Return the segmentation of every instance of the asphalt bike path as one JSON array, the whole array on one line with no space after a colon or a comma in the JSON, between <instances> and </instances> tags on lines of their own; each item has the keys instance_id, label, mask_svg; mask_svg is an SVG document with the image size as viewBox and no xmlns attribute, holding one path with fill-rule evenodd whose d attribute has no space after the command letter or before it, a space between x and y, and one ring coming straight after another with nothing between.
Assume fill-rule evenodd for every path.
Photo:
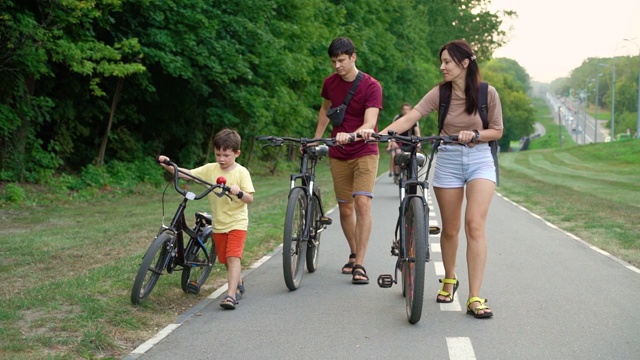
<instances>
[{"instance_id":1,"label":"asphalt bike path","mask_svg":"<svg viewBox=\"0 0 640 360\"><path fill-rule=\"evenodd\" d=\"M364 359L402 358L407 359L638 359L640 355L640 270L589 245L572 235L562 231L496 193L491 206L487 227L489 254L482 294L496 315L489 319L476 319L464 312L468 291L465 257L466 243L462 232L458 256L457 275L461 283L453 304L438 304L435 300L443 270L439 248L439 236L431 236L432 261L427 264L423 314L419 322L412 326L407 320L400 284L384 290L375 283L378 275L392 272L395 262L390 250L399 204L397 187L386 174L378 179L372 204L373 227L365 265L371 280L369 285L352 285L351 276L341 274L341 267L347 261L349 250L340 228L337 209L328 212L334 223L322 234L318 270L312 274L305 271L299 290L289 291L284 282L282 270L282 254L278 249L243 273L247 290L236 310L224 310L219 305L227 286L217 290L205 300L130 353L125 359ZM439 223L437 204L430 193L431 225ZM158 281L177 281L170 277Z\"/></svg>"}]
</instances>

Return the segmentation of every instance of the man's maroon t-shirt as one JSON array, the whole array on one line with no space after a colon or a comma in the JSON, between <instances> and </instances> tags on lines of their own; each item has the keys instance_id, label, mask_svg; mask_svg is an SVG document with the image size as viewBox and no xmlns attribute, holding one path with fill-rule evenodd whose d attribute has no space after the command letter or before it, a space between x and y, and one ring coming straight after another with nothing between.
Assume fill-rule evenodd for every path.
<instances>
[{"instance_id":1,"label":"man's maroon t-shirt","mask_svg":"<svg viewBox=\"0 0 640 360\"><path fill-rule=\"evenodd\" d=\"M378 81L364 72L363 76L352 98L347 107L343 123L339 126L332 128L331 135L333 138L339 132L345 132L350 133L355 131L363 124L365 109L374 107L382 110L382 90ZM352 83L344 80L336 72L324 79L321 95L324 99L331 101L331 107L337 107L341 105L345 99L351 87ZM377 143L370 143L368 144L363 141L358 141L341 146L330 147L329 156L341 160L349 160L361 157L367 155L378 155L378 147ZM378 132L377 123L374 131Z\"/></svg>"}]
</instances>

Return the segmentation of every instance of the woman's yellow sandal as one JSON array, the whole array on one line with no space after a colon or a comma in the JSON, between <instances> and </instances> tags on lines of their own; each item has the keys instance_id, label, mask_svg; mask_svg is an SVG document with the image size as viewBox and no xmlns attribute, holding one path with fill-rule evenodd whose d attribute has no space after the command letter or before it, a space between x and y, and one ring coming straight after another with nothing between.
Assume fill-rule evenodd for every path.
<instances>
[{"instance_id":1,"label":"woman's yellow sandal","mask_svg":"<svg viewBox=\"0 0 640 360\"><path fill-rule=\"evenodd\" d=\"M443 299L437 297L436 300L439 303L449 303L453 302L455 294L457 290L459 285L459 281L455 278L452 279L448 278L443 278L445 279L440 279L439 282L443 284L442 285L440 291L438 292L438 296L442 296L445 298ZM453 290L453 292L451 293L444 291L445 284L452 284L454 285Z\"/></svg>"},{"instance_id":2,"label":"woman's yellow sandal","mask_svg":"<svg viewBox=\"0 0 640 360\"><path fill-rule=\"evenodd\" d=\"M467 314L473 315L476 318L488 318L493 316L493 311L485 311L491 309L484 304L489 301L487 299L483 299L478 297L470 297L467 302ZM469 306L475 302L479 302L477 303L481 304L473 309ZM484 311L480 315L479 311Z\"/></svg>"}]
</instances>

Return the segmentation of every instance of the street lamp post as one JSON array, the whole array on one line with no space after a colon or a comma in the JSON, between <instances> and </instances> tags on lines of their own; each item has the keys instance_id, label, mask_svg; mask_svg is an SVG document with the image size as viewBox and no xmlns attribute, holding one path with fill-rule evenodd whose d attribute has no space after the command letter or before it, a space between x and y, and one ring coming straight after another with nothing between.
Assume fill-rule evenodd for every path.
<instances>
[{"instance_id":1,"label":"street lamp post","mask_svg":"<svg viewBox=\"0 0 640 360\"><path fill-rule=\"evenodd\" d=\"M640 138L640 69L639 67L638 82L638 96L637 121L636 134L635 138ZM638 48L639 54L639 62L640 60L640 46L634 41L632 41L636 39L635 38L631 39L626 39L625 37L624 41L627 41L632 43Z\"/></svg>"},{"instance_id":2,"label":"street lamp post","mask_svg":"<svg viewBox=\"0 0 640 360\"><path fill-rule=\"evenodd\" d=\"M615 132L615 92L616 88L615 67L615 48L614 50L614 56L612 62L612 84L611 107L611 118L610 133L611 131L610 137L610 141L613 141Z\"/></svg>"},{"instance_id":3,"label":"street lamp post","mask_svg":"<svg viewBox=\"0 0 640 360\"><path fill-rule=\"evenodd\" d=\"M599 73L596 78L596 91L595 108L594 129L594 143L597 143L598 133L598 117L599 97L599 77L603 74ZM602 65L604 64L599 64Z\"/></svg>"},{"instance_id":4,"label":"street lamp post","mask_svg":"<svg viewBox=\"0 0 640 360\"><path fill-rule=\"evenodd\" d=\"M583 123L583 134L582 132L583 138L583 143L581 144L585 145L586 143L587 120L588 102L588 83L594 80L592 79L586 79L585 82L585 100L584 104Z\"/></svg>"}]
</instances>

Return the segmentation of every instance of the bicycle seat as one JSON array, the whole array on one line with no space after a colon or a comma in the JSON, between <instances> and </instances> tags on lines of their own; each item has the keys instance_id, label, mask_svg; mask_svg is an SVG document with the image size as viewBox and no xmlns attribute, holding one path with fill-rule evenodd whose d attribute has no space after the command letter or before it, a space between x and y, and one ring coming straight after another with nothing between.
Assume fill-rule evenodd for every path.
<instances>
[{"instance_id":1,"label":"bicycle seat","mask_svg":"<svg viewBox=\"0 0 640 360\"><path fill-rule=\"evenodd\" d=\"M211 225L212 223L212 218L211 214L204 212L196 212L195 215L196 219L201 220L203 220L207 223L205 224Z\"/></svg>"},{"instance_id":2,"label":"bicycle seat","mask_svg":"<svg viewBox=\"0 0 640 360\"><path fill-rule=\"evenodd\" d=\"M394 161L396 165L400 165L400 166L408 164L411 154L410 152L403 152L394 156ZM426 161L426 157L425 155L421 153L417 153L416 155L417 165L420 167L424 165Z\"/></svg>"}]
</instances>

